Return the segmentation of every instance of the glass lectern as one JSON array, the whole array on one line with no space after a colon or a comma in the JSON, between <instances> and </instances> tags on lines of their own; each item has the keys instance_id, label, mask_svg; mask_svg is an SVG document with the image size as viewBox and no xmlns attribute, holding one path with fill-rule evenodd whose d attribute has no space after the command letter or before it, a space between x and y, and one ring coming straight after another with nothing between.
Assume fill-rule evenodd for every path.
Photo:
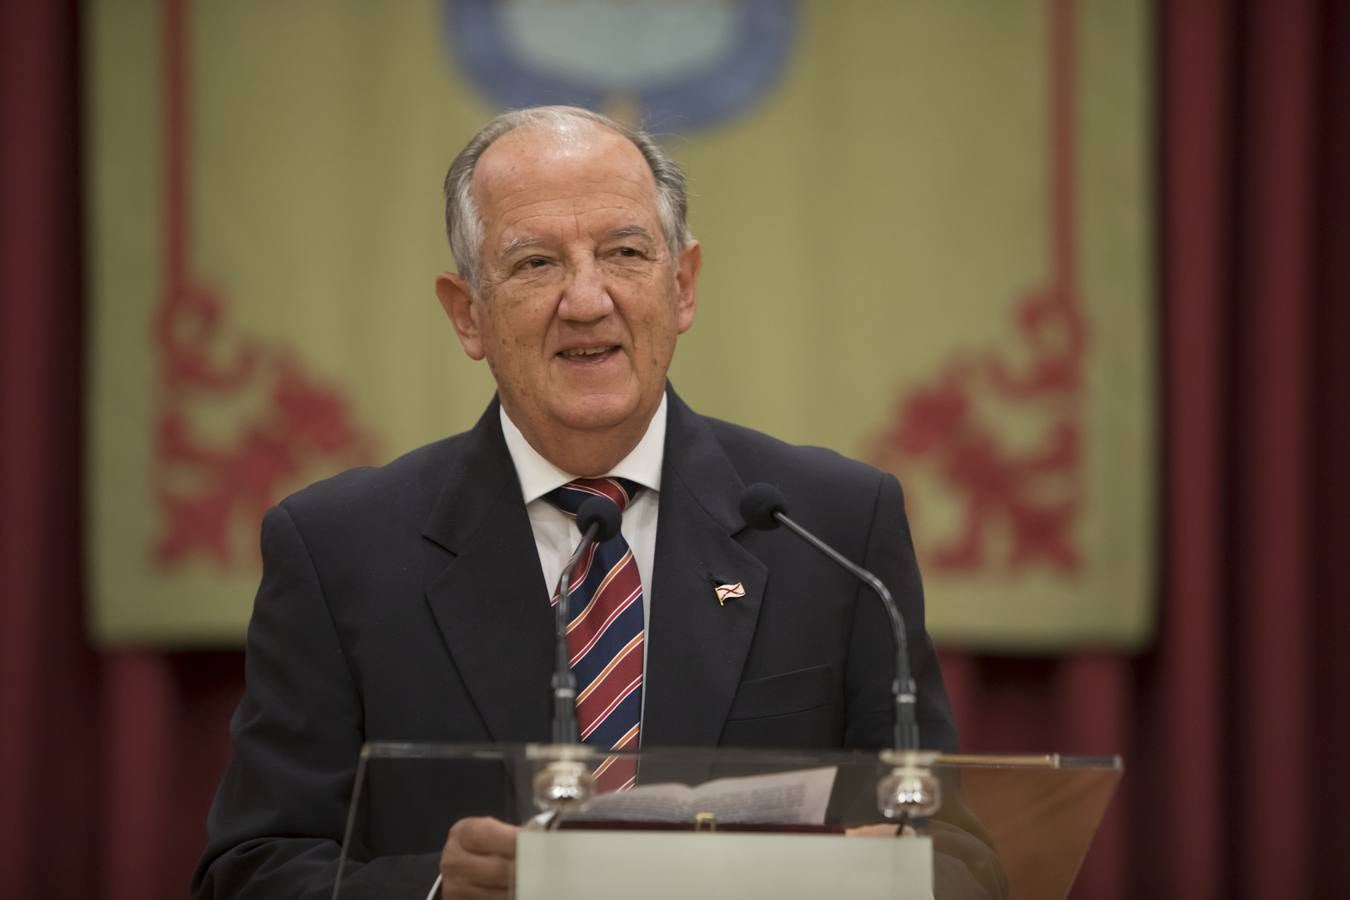
<instances>
[{"instance_id":1,"label":"glass lectern","mask_svg":"<svg viewBox=\"0 0 1350 900\"><path fill-rule=\"evenodd\" d=\"M736 750L720 749L650 749L630 754L599 754L577 746L372 743L363 747L353 790L333 897L427 896L437 875L438 856L453 822L467 815L489 815L520 826L514 894L520 900L625 897L1051 898L1065 898L1123 772L1119 758ZM603 771L613 765L637 772L626 788L605 792Z\"/></svg>"}]
</instances>

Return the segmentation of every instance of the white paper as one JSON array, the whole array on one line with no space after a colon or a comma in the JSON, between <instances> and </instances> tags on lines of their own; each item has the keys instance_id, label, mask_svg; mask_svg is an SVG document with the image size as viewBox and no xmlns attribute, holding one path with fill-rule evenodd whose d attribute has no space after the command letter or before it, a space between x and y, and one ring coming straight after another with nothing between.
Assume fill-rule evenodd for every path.
<instances>
[{"instance_id":1,"label":"white paper","mask_svg":"<svg viewBox=\"0 0 1350 900\"><path fill-rule=\"evenodd\" d=\"M569 815L569 819L662 822L693 822L698 814L711 813L719 824L822 824L838 767L822 767L778 773L714 780L695 787L674 783L639 786L629 790L601 795L591 800L581 813Z\"/></svg>"}]
</instances>

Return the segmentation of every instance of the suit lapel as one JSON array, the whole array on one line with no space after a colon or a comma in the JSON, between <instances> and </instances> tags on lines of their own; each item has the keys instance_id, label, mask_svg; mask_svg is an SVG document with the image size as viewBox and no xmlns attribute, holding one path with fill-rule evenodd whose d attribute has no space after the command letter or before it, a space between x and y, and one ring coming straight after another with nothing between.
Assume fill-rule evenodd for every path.
<instances>
[{"instance_id":1,"label":"suit lapel","mask_svg":"<svg viewBox=\"0 0 1350 900\"><path fill-rule=\"evenodd\" d=\"M654 568L646 678L643 743L648 746L712 746L718 741L751 645L767 580L767 568L734 538L746 527L736 508L744 484L722 452L705 421L692 412L670 391ZM515 471L501 433L498 406L495 400L466 439L466 449L457 455L423 532L445 564L429 579L425 596L452 659L492 740L506 742L547 741L550 718L553 624L543 577ZM718 603L715 587L740 582L746 594Z\"/></svg>"},{"instance_id":2,"label":"suit lapel","mask_svg":"<svg viewBox=\"0 0 1350 900\"><path fill-rule=\"evenodd\" d=\"M532 533L521 498L519 483L501 432L498 405L495 400L471 432L423 530L426 538L443 550L444 566L427 584L426 598L447 647L484 724L494 741L513 742L548 740L553 636L552 618Z\"/></svg>"},{"instance_id":3,"label":"suit lapel","mask_svg":"<svg viewBox=\"0 0 1350 900\"><path fill-rule=\"evenodd\" d=\"M744 485L717 443L706 422L687 408L672 391L668 391L669 406L652 589L643 737L645 746L710 746L717 743L742 673L753 637L767 578L766 567L733 537L746 527L736 507ZM718 603L715 586L740 582L745 595Z\"/></svg>"}]
</instances>

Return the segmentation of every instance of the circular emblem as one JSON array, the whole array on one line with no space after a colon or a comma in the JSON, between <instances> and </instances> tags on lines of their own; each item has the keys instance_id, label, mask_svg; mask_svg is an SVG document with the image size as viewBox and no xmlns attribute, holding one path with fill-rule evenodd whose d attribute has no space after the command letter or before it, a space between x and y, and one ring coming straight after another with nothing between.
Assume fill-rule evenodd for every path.
<instances>
[{"instance_id":1,"label":"circular emblem","mask_svg":"<svg viewBox=\"0 0 1350 900\"><path fill-rule=\"evenodd\" d=\"M786 66L797 22L796 0L567 0L447 0L445 24L451 54L474 85L504 109L549 104L577 105L604 112L654 131L682 131L719 124L748 111L778 83Z\"/></svg>"}]
</instances>

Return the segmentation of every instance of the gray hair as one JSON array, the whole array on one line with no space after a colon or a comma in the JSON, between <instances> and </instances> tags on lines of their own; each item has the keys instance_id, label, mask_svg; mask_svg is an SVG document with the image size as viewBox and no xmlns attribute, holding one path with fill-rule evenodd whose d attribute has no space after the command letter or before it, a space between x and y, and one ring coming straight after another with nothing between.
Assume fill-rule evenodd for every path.
<instances>
[{"instance_id":1,"label":"gray hair","mask_svg":"<svg viewBox=\"0 0 1350 900\"><path fill-rule=\"evenodd\" d=\"M472 185L476 165L483 154L498 138L522 126L540 127L565 137L572 135L579 124L590 123L616 132L631 141L647 162L656 183L658 214L664 236L673 258L693 239L687 224L687 191L685 174L680 166L666 155L650 135L587 109L569 106L547 106L508 111L496 116L473 136L451 164L444 183L446 232L459 272L476 291L478 284L480 253L484 236L482 222L473 200Z\"/></svg>"}]
</instances>

